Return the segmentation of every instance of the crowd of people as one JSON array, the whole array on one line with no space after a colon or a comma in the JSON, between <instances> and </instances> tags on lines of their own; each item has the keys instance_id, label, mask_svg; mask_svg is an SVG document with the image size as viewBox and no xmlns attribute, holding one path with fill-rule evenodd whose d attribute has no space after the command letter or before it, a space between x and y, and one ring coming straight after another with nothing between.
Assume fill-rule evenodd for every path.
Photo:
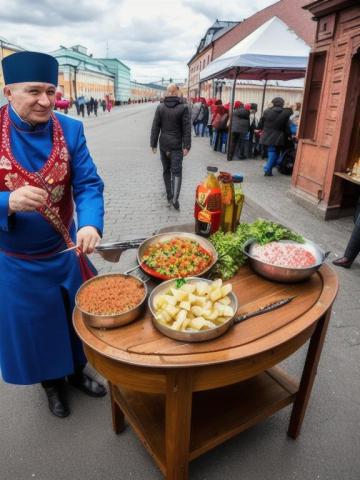
<instances>
[{"instance_id":1,"label":"crowd of people","mask_svg":"<svg viewBox=\"0 0 360 480\"><path fill-rule=\"evenodd\" d=\"M280 97L274 98L269 106L259 118L257 104L253 103L244 103L238 100L234 102L232 119L230 116L230 103L223 104L220 99L206 99L202 96L191 100L191 120L195 136L209 136L211 146L217 151L227 154L227 148L229 144L228 160L252 158L260 157L267 160L264 166L264 176L272 176L272 170L276 165L284 174L290 174L294 161L301 104L297 103L292 106L285 106L284 100ZM230 142L227 141L230 132Z\"/></svg>"},{"instance_id":2,"label":"crowd of people","mask_svg":"<svg viewBox=\"0 0 360 480\"><path fill-rule=\"evenodd\" d=\"M81 94L74 102L78 115L85 116L85 107L88 117L93 113L96 117L99 108L102 108L103 112L107 111L110 112L113 107L113 100L109 99L107 95L105 99L96 99L92 97L86 97Z\"/></svg>"}]
</instances>

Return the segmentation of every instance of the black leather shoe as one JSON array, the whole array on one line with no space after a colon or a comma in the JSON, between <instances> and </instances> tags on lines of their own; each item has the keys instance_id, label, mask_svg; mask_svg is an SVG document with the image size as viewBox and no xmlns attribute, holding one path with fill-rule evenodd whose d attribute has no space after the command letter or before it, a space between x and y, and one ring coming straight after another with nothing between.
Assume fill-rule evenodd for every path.
<instances>
[{"instance_id":1,"label":"black leather shoe","mask_svg":"<svg viewBox=\"0 0 360 480\"><path fill-rule=\"evenodd\" d=\"M273 176L272 172L264 172L264 176L266 177L267 176Z\"/></svg>"},{"instance_id":2,"label":"black leather shoe","mask_svg":"<svg viewBox=\"0 0 360 480\"><path fill-rule=\"evenodd\" d=\"M180 206L179 201L175 201L174 203L173 201L173 205L176 210L179 210L180 208Z\"/></svg>"},{"instance_id":3,"label":"black leather shoe","mask_svg":"<svg viewBox=\"0 0 360 480\"><path fill-rule=\"evenodd\" d=\"M83 373L79 375L69 376L68 379L69 384L86 394L93 397L101 397L105 396L107 392L104 386L100 384Z\"/></svg>"},{"instance_id":4,"label":"black leather shoe","mask_svg":"<svg viewBox=\"0 0 360 480\"><path fill-rule=\"evenodd\" d=\"M334 265L342 267L348 269L350 269L352 265L353 261L347 258L348 257L343 257L338 259L337 259L332 262Z\"/></svg>"},{"instance_id":5,"label":"black leather shoe","mask_svg":"<svg viewBox=\"0 0 360 480\"><path fill-rule=\"evenodd\" d=\"M68 416L70 412L68 405L66 401L64 393L61 388L55 386L51 387L45 387L44 389L47 395L49 408L52 414L60 418L64 418Z\"/></svg>"}]
</instances>

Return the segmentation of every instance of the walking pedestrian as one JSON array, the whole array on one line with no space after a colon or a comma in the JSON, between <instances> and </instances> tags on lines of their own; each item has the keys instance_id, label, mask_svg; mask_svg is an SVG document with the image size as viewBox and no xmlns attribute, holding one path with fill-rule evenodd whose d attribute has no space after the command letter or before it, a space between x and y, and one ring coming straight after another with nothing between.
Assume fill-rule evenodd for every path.
<instances>
[{"instance_id":1,"label":"walking pedestrian","mask_svg":"<svg viewBox=\"0 0 360 480\"><path fill-rule=\"evenodd\" d=\"M78 101L79 111L83 118L84 118L85 112L85 100L84 96L81 95L77 100Z\"/></svg>"},{"instance_id":2,"label":"walking pedestrian","mask_svg":"<svg viewBox=\"0 0 360 480\"><path fill-rule=\"evenodd\" d=\"M245 108L249 110L250 113L249 118L250 126L249 133L248 150L247 154L248 158L256 158L259 152L259 145L258 147L259 140L259 136L255 135L255 131L257 130L258 122L256 115L257 109L257 104L253 103L245 104Z\"/></svg>"},{"instance_id":3,"label":"walking pedestrian","mask_svg":"<svg viewBox=\"0 0 360 480\"><path fill-rule=\"evenodd\" d=\"M92 252L99 242L103 226L103 185L86 145L82 122L53 112L58 74L58 62L54 57L42 53L23 51L4 58L2 64L5 83L4 93L9 103L0 109L0 275L1 301L0 330L0 366L3 379L8 383L25 385L41 383L47 396L50 411L59 418L70 414L66 398L66 389L69 384L94 398L107 394L104 387L83 373L86 360L81 342L74 331L71 318L76 292L84 280L94 275L93 267L84 255ZM79 250L61 255L57 253L76 244ZM76 206L77 225L74 221L74 202Z\"/></svg>"},{"instance_id":4,"label":"walking pedestrian","mask_svg":"<svg viewBox=\"0 0 360 480\"><path fill-rule=\"evenodd\" d=\"M231 134L230 151L229 160L233 159L237 146L239 149L239 159L246 159L245 150L249 133L250 125L250 121L249 119L250 115L249 111L244 108L244 104L239 101L235 101L234 106L232 122Z\"/></svg>"},{"instance_id":5,"label":"walking pedestrian","mask_svg":"<svg viewBox=\"0 0 360 480\"><path fill-rule=\"evenodd\" d=\"M208 114L207 129L209 136L210 145L212 145L213 134L212 119L213 115L214 103L213 99L208 99L207 103L208 109Z\"/></svg>"},{"instance_id":6,"label":"walking pedestrian","mask_svg":"<svg viewBox=\"0 0 360 480\"><path fill-rule=\"evenodd\" d=\"M163 102L159 104L156 110L151 131L150 145L155 155L159 139L161 161L163 168L163 177L169 206L173 205L176 210L180 209L179 198L182 180L182 166L183 158L189 153L191 146L191 124L188 106L179 99L179 87L175 84L169 84L167 88L167 93Z\"/></svg>"},{"instance_id":7,"label":"walking pedestrian","mask_svg":"<svg viewBox=\"0 0 360 480\"><path fill-rule=\"evenodd\" d=\"M203 117L203 110L204 108L200 98L195 98L192 108L191 115L191 120L194 130L195 136L199 136L199 125Z\"/></svg>"},{"instance_id":8,"label":"walking pedestrian","mask_svg":"<svg viewBox=\"0 0 360 480\"><path fill-rule=\"evenodd\" d=\"M215 108L213 114L212 122L214 139L213 143L215 151L223 152L223 147L226 143L227 124L229 117L229 113L227 109L222 104L222 100L215 100Z\"/></svg>"},{"instance_id":9,"label":"walking pedestrian","mask_svg":"<svg viewBox=\"0 0 360 480\"><path fill-rule=\"evenodd\" d=\"M355 225L350 238L346 247L344 255L340 258L333 261L334 265L349 269L360 252L360 197L359 197L354 217Z\"/></svg>"},{"instance_id":10,"label":"walking pedestrian","mask_svg":"<svg viewBox=\"0 0 360 480\"><path fill-rule=\"evenodd\" d=\"M87 97L85 97L85 103L88 117L90 116L91 110L91 99Z\"/></svg>"},{"instance_id":11,"label":"walking pedestrian","mask_svg":"<svg viewBox=\"0 0 360 480\"><path fill-rule=\"evenodd\" d=\"M96 99L94 99L93 107L94 109L94 113L97 118L98 104L98 100Z\"/></svg>"},{"instance_id":12,"label":"walking pedestrian","mask_svg":"<svg viewBox=\"0 0 360 480\"><path fill-rule=\"evenodd\" d=\"M199 127L199 135L203 138L206 134L207 127L209 115L209 109L205 98L201 97L202 109L202 115L198 117Z\"/></svg>"},{"instance_id":13,"label":"walking pedestrian","mask_svg":"<svg viewBox=\"0 0 360 480\"><path fill-rule=\"evenodd\" d=\"M281 97L277 97L272 100L272 107L267 109L260 120L258 128L262 133L260 140L260 144L267 146L268 158L264 168L264 176L272 176L272 169L276 166L280 156L281 150L284 146L288 138L291 137L291 132L289 126L289 118L291 114L290 110L284 107L284 101Z\"/></svg>"}]
</instances>

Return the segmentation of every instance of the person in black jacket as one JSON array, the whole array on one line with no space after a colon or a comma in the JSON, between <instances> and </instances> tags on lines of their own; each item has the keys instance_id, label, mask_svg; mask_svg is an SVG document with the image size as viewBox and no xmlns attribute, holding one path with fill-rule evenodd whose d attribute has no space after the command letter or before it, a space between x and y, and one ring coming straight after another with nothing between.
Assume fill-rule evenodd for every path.
<instances>
[{"instance_id":1,"label":"person in black jacket","mask_svg":"<svg viewBox=\"0 0 360 480\"><path fill-rule=\"evenodd\" d=\"M250 113L244 108L244 104L239 101L235 101L232 122L231 130L231 134L230 151L229 160L232 160L236 150L237 145L239 144L239 151L240 159L246 159L245 148L250 127Z\"/></svg>"},{"instance_id":2,"label":"person in black jacket","mask_svg":"<svg viewBox=\"0 0 360 480\"><path fill-rule=\"evenodd\" d=\"M291 132L289 126L289 120L291 113L290 109L284 109L284 101L281 97L277 97L272 100L273 107L266 109L258 125L258 130L262 130L262 134L260 139L260 143L268 147L268 160L264 167L264 176L272 176L272 169L277 163L279 159L281 150L290 136L291 138Z\"/></svg>"},{"instance_id":3,"label":"person in black jacket","mask_svg":"<svg viewBox=\"0 0 360 480\"><path fill-rule=\"evenodd\" d=\"M178 96L180 90L176 84L169 84L167 88L167 94L164 99L164 102L157 107L152 125L150 143L154 155L157 150L158 138L159 140L161 160L163 167L163 175L166 191L169 206L173 205L176 210L180 209L179 200L182 178L182 165L183 157L187 155L191 147L191 124L188 105Z\"/></svg>"}]
</instances>

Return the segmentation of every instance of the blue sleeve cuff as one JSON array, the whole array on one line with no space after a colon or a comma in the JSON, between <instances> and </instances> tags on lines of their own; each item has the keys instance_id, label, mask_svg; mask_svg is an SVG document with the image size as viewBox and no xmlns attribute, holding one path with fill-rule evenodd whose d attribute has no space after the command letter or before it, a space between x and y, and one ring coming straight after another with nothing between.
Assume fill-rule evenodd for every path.
<instances>
[{"instance_id":1,"label":"blue sleeve cuff","mask_svg":"<svg viewBox=\"0 0 360 480\"><path fill-rule=\"evenodd\" d=\"M102 238L104 224L103 226L103 217L95 213L97 212L92 212L88 210L86 211L82 211L82 212L78 214L78 230L86 226L91 226L95 227L98 231Z\"/></svg>"},{"instance_id":2,"label":"blue sleeve cuff","mask_svg":"<svg viewBox=\"0 0 360 480\"><path fill-rule=\"evenodd\" d=\"M0 230L7 231L9 230L10 223L9 220L13 216L9 215L9 197L11 192L0 192Z\"/></svg>"}]
</instances>

